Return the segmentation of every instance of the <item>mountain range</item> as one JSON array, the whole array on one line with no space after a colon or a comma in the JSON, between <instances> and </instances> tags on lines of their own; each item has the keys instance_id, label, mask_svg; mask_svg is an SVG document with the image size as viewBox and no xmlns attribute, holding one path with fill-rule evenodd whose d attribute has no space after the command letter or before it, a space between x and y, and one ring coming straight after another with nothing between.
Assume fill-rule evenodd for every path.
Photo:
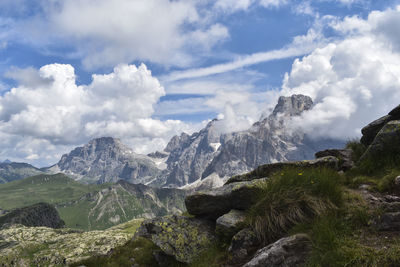
<instances>
[{"instance_id":1,"label":"mountain range","mask_svg":"<svg viewBox=\"0 0 400 267\"><path fill-rule=\"evenodd\" d=\"M116 182L121 180L136 184L144 184L159 187L164 187L194 189L201 189L221 186L228 177L250 171L262 164L286 161L293 161L313 158L315 152L329 148L343 147L344 142L339 140L325 139L312 139L301 130L291 128L290 123L291 119L313 108L313 102L310 97L302 95L293 95L289 97L280 97L276 106L270 115L262 118L245 131L225 133L221 130L221 121L214 119L198 132L189 135L185 133L172 137L163 151L158 151L145 155L137 154L117 138L103 137L94 139L84 146L78 147L63 155L58 163L48 168L38 169L28 164L18 163L0 163L0 183L19 179L44 172L51 174L62 172L77 181L85 183L101 183Z\"/></svg>"}]
</instances>

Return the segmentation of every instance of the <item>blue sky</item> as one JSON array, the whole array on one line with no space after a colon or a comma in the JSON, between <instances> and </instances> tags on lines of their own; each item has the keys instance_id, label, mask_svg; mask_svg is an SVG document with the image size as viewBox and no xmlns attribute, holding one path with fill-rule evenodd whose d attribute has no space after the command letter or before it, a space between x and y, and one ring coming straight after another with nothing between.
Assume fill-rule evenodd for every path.
<instances>
[{"instance_id":1,"label":"blue sky","mask_svg":"<svg viewBox=\"0 0 400 267\"><path fill-rule=\"evenodd\" d=\"M182 1L154 0L81 0L77 1L59 0L2 0L0 4L0 135L2 140L0 158L31 162L41 166L55 163L61 155L73 147L85 143L92 138L107 135L119 137L140 153L161 149L172 136L183 131L192 132L201 128L209 120L217 117L226 121L224 132L244 130L271 110L279 96L300 93L311 95L316 105L315 111L301 117L295 124L309 131L317 138L326 136L344 139L357 137L362 125L383 114L400 100L396 62L400 45L398 36L400 17L400 1L338 0L299 1L295 0L198 0ZM375 69L380 64L383 70Z\"/></svg>"}]
</instances>

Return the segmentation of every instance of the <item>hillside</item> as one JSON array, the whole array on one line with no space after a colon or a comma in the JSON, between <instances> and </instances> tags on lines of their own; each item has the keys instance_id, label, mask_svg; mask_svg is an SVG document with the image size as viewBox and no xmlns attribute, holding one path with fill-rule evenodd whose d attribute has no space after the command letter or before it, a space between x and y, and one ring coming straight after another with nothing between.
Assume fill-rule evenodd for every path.
<instances>
[{"instance_id":1,"label":"hillside","mask_svg":"<svg viewBox=\"0 0 400 267\"><path fill-rule=\"evenodd\" d=\"M130 220L136 218L151 218L168 214L173 213L179 214L185 211L184 202L185 193L183 191L174 189L158 189L152 188L142 185L137 185L121 182L117 184L105 184L99 185L78 183L64 174L57 174L53 175L40 175L0 185L0 210L8 210L28 206L36 203L43 202L54 204L60 214L61 219L65 221L67 227L89 230L98 229L105 229L110 227Z\"/></svg>"},{"instance_id":2,"label":"hillside","mask_svg":"<svg viewBox=\"0 0 400 267\"><path fill-rule=\"evenodd\" d=\"M36 175L43 173L41 170L29 164L25 163L20 163L7 161L3 161L5 162L0 163L0 184L9 182L17 180Z\"/></svg>"}]
</instances>

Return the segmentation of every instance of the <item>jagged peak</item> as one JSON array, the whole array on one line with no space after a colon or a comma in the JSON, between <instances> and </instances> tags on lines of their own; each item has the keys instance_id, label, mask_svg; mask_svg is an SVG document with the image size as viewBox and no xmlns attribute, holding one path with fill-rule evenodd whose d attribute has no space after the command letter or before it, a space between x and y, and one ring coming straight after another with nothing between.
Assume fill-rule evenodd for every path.
<instances>
[{"instance_id":1,"label":"jagged peak","mask_svg":"<svg viewBox=\"0 0 400 267\"><path fill-rule=\"evenodd\" d=\"M300 115L303 111L308 110L312 108L313 103L312 99L308 96L299 94L294 94L294 95L287 97L283 96L279 97L279 100L272 113L275 117L278 113L286 114L292 116Z\"/></svg>"}]
</instances>

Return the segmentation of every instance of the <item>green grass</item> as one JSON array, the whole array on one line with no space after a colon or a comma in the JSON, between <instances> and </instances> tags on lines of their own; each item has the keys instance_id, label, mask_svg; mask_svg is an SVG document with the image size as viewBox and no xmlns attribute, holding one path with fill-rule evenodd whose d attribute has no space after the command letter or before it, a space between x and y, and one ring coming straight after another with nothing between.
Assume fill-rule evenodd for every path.
<instances>
[{"instance_id":1,"label":"green grass","mask_svg":"<svg viewBox=\"0 0 400 267\"><path fill-rule=\"evenodd\" d=\"M267 244L283 235L292 227L297 224L307 221L328 211L336 209L342 205L342 193L341 182L342 178L338 173L333 170L324 168L310 169L304 170L297 168L290 168L274 174L268 181L257 184L261 189L258 202L249 210L247 217L248 224L252 227L258 237L263 243Z\"/></svg>"},{"instance_id":2,"label":"green grass","mask_svg":"<svg viewBox=\"0 0 400 267\"><path fill-rule=\"evenodd\" d=\"M0 208L5 209L11 209L31 205L40 202L46 202L52 204L74 200L90 192L96 191L104 187L104 185L84 185L74 181L74 180L62 174L58 174L54 175L39 175L4 184L0 184Z\"/></svg>"}]
</instances>

